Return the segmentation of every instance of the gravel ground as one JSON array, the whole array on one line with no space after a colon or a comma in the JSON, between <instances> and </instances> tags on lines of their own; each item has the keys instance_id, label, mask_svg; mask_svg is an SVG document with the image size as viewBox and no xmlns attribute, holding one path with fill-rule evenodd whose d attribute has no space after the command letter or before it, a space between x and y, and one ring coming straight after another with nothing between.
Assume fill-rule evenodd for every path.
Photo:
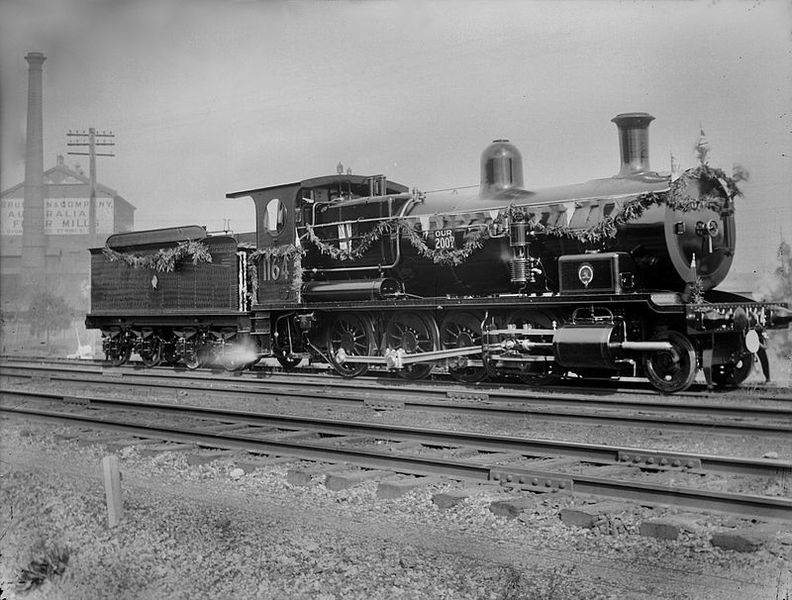
<instances>
[{"instance_id":1,"label":"gravel ground","mask_svg":"<svg viewBox=\"0 0 792 600\"><path fill-rule=\"evenodd\" d=\"M535 505L514 520L494 516L488 509L491 501L514 495L491 485L451 509L441 510L431 502L432 493L461 485L437 480L393 501L376 498L376 479L337 493L318 484L300 487L287 484L286 471L304 463L259 458L255 471L249 463L255 458L229 453L206 465L190 458L216 455L209 451L175 451L148 455L138 445L115 442L123 476L124 519L118 528L107 529L99 465L108 448L64 439L75 430L3 420L0 471L0 553L0 586L7 598L150 598L463 599L653 599L658 598L777 599L791 595L790 546L779 542L750 555L721 550L709 545L707 524L727 525L722 518L702 516L703 529L672 542L637 536L636 523L653 511L627 507L609 518L622 524L619 535L566 527L558 519L558 509L576 501L564 496L535 496ZM41 576L42 582L25 591L17 583L21 575L29 583ZM244 476L233 470L244 466Z\"/></svg>"}]
</instances>

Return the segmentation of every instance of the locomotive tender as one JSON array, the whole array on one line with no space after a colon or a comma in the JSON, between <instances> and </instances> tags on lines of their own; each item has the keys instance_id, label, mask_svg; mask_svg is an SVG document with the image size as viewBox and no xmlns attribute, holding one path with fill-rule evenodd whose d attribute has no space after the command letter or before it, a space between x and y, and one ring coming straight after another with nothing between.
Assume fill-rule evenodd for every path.
<instances>
[{"instance_id":1,"label":"locomotive tender","mask_svg":"<svg viewBox=\"0 0 792 600\"><path fill-rule=\"evenodd\" d=\"M105 354L113 364L122 364L136 350L147 365L182 362L191 369L212 360L235 370L270 355L290 370L306 358L329 363L341 376L353 377L375 366L395 370L402 377L419 379L440 367L461 381L476 382L490 376L512 376L537 386L573 373L582 378L642 375L666 394L687 389L701 367L709 385L738 385L748 376L758 341L752 326L787 327L792 315L784 304L756 302L715 289L728 273L735 251L734 183L720 171L703 164L677 179L649 170L648 129L652 115L631 112L613 118L619 133L621 168L615 176L566 186L535 190L525 189L521 154L508 140L496 140L482 153L480 186L428 193L411 190L382 176L334 175L227 194L228 198L251 197L256 207L255 246L244 244L232 235L210 235L196 226L110 235L105 248L92 249L92 308L86 326L102 329Z\"/></svg>"}]
</instances>

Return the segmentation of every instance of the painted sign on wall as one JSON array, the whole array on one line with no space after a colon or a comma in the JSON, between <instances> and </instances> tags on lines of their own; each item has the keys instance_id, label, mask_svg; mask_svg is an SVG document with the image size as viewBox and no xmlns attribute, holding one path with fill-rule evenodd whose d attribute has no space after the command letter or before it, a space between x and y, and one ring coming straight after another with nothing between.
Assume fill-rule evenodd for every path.
<instances>
[{"instance_id":1,"label":"painted sign on wall","mask_svg":"<svg viewBox=\"0 0 792 600\"><path fill-rule=\"evenodd\" d=\"M45 202L45 235L83 235L89 233L89 198L47 198ZM0 234L5 235L22 235L23 229L23 214L24 200L20 198L2 198L0 205ZM96 198L96 231L100 234L111 234L114 230L113 198Z\"/></svg>"}]
</instances>

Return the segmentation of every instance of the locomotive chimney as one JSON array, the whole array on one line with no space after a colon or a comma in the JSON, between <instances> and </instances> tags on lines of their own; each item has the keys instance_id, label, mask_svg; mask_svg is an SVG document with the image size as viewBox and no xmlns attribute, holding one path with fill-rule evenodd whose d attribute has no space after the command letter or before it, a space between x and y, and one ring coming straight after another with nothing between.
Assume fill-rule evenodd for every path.
<instances>
[{"instance_id":1,"label":"locomotive chimney","mask_svg":"<svg viewBox=\"0 0 792 600\"><path fill-rule=\"evenodd\" d=\"M624 113L616 116L611 120L617 125L619 132L619 138L621 163L620 172L614 177L625 178L641 174L650 170L649 161L648 126L655 118L647 113Z\"/></svg>"},{"instance_id":2,"label":"locomotive chimney","mask_svg":"<svg viewBox=\"0 0 792 600\"><path fill-rule=\"evenodd\" d=\"M22 277L22 285L34 285L43 281L45 272L45 259L46 241L44 225L43 143L43 97L42 80L44 56L42 52L31 52L24 56L29 65L28 101L23 220Z\"/></svg>"},{"instance_id":3,"label":"locomotive chimney","mask_svg":"<svg viewBox=\"0 0 792 600\"><path fill-rule=\"evenodd\" d=\"M518 149L506 139L500 139L495 141L484 150L481 157L480 196L485 197L513 188L523 188L522 157Z\"/></svg>"}]
</instances>

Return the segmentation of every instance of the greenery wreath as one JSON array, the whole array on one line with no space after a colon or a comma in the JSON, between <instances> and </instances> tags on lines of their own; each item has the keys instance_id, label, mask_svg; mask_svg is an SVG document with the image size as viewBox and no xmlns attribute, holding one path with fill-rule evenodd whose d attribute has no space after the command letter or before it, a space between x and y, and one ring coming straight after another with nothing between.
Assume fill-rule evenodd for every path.
<instances>
[{"instance_id":1,"label":"greenery wreath","mask_svg":"<svg viewBox=\"0 0 792 600\"><path fill-rule=\"evenodd\" d=\"M212 257L207 245L199 241L184 241L169 249L160 249L154 254L139 254L116 251L106 245L102 250L104 256L111 262L122 262L135 269L139 268L152 269L158 272L174 272L179 262L189 257L194 265L204 262L212 262Z\"/></svg>"},{"instance_id":2,"label":"greenery wreath","mask_svg":"<svg viewBox=\"0 0 792 600\"><path fill-rule=\"evenodd\" d=\"M296 301L300 301L303 280L301 260L304 250L300 247L290 244L285 244L279 246L256 250L248 255L247 273L250 284L247 292L247 296L253 304L258 303L258 291L259 287L258 276L258 267L262 258L270 259L274 257L283 257L287 260L291 260L292 268L292 276L290 282L290 289L293 294Z\"/></svg>"},{"instance_id":3,"label":"greenery wreath","mask_svg":"<svg viewBox=\"0 0 792 600\"><path fill-rule=\"evenodd\" d=\"M736 180L726 175L722 170L703 164L689 170L672 183L668 191L642 193L622 204L617 212L584 229L571 228L565 225L547 226L537 222L531 222L532 233L574 239L584 244L595 245L606 239L615 237L620 227L639 218L652 206L664 204L677 212L686 212L708 208L720 212L724 210L724 204L721 196L713 195L695 199L685 196L683 191L687 180L720 181L730 200L742 194L736 184ZM482 225L474 231L461 248L453 249L437 249L429 247L416 229L418 225L403 218L393 218L382 222L361 237L356 248L346 250L320 240L310 225L306 225L306 239L322 253L342 262L358 260L384 235L403 235L419 254L438 264L457 266L463 263L469 256L482 247L490 236L490 227ZM513 205L500 211L494 223L503 223L519 214L528 221L532 214L529 207Z\"/></svg>"},{"instance_id":4,"label":"greenery wreath","mask_svg":"<svg viewBox=\"0 0 792 600\"><path fill-rule=\"evenodd\" d=\"M615 237L620 226L638 219L652 206L664 204L675 211L688 212L706 207L718 211L731 210L728 203L724 204L719 194L695 199L685 196L683 190L687 181L694 180L720 183L730 199L743 195L735 183L739 180L728 176L721 170L702 163L671 183L668 191L643 193L623 203L615 214L604 218L586 229L573 229L567 226L547 226L530 220L536 216L526 207L513 205L500 210L492 223L474 228L461 248L447 249L432 248L426 243L417 223L404 218L394 218L383 221L362 236L354 249L344 249L322 241L310 225L306 225L305 239L321 253L343 262L360 260L382 236L403 237L424 257L439 265L459 266L485 245L492 232L519 215L529 221L533 233L574 239L584 244L597 244L608 238ZM110 262L121 261L133 268L149 268L159 272L172 272L180 261L190 256L194 265L213 261L207 246L199 241L185 241L170 249L147 255L119 252L106 246L102 251ZM256 303L259 289L258 266L262 258L282 257L291 262L290 290L299 303L303 281L302 257L306 252L301 246L285 244L275 247L258 249L248 254L247 272L250 285L247 294L252 303Z\"/></svg>"},{"instance_id":5,"label":"greenery wreath","mask_svg":"<svg viewBox=\"0 0 792 600\"><path fill-rule=\"evenodd\" d=\"M488 226L483 225L473 230L472 235L467 239L462 248L450 249L435 249L428 246L421 235L416 229L417 224L402 218L394 218L382 222L373 229L365 234L356 248L352 250L345 250L324 242L317 236L310 225L306 225L306 237L321 253L329 256L335 260L344 261L354 261L362 257L376 241L386 234L394 236L403 235L410 244L423 256L438 264L457 266L463 263L469 256L482 247L490 236Z\"/></svg>"}]
</instances>

